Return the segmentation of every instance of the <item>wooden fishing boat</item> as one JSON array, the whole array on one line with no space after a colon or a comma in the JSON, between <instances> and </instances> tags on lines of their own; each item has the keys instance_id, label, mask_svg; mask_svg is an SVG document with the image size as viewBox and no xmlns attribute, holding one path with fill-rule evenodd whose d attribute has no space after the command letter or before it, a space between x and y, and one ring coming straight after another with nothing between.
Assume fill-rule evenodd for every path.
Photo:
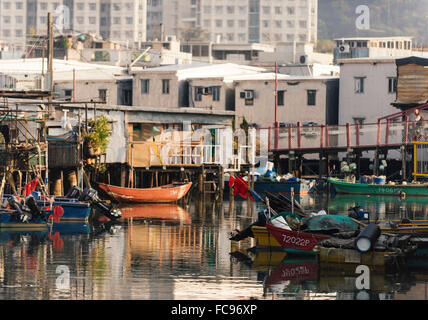
<instances>
[{"instance_id":1,"label":"wooden fishing boat","mask_svg":"<svg viewBox=\"0 0 428 320\"><path fill-rule=\"evenodd\" d=\"M261 180L257 180L254 184L254 190L259 193L269 192L272 193L278 193L291 194L293 189L294 195L305 195L311 193L314 189L315 185L315 181L308 181L304 180L296 181L275 181Z\"/></svg>"},{"instance_id":2,"label":"wooden fishing boat","mask_svg":"<svg viewBox=\"0 0 428 320\"><path fill-rule=\"evenodd\" d=\"M15 218L15 210L2 209L0 212L0 229L8 229L32 231L42 231L47 230L48 225L46 221L40 218L33 221L27 223L18 221Z\"/></svg>"},{"instance_id":3,"label":"wooden fishing boat","mask_svg":"<svg viewBox=\"0 0 428 320\"><path fill-rule=\"evenodd\" d=\"M91 205L87 202L82 202L75 199L71 199L63 197L56 197L52 196L49 200L38 199L37 202L38 205L47 216L53 215L53 208L60 206L63 210L63 214L60 221L67 222L87 222L92 211ZM24 201L26 198L19 196L14 196L20 201ZM3 200L11 196L12 195L4 195Z\"/></svg>"},{"instance_id":4,"label":"wooden fishing boat","mask_svg":"<svg viewBox=\"0 0 428 320\"><path fill-rule=\"evenodd\" d=\"M302 232L290 230L285 229L276 227L268 223L266 226L267 229L277 241L283 249L287 250L292 249L291 253L297 250L308 252L312 251L317 244L322 241L331 238L328 236L322 235Z\"/></svg>"},{"instance_id":5,"label":"wooden fishing boat","mask_svg":"<svg viewBox=\"0 0 428 320\"><path fill-rule=\"evenodd\" d=\"M254 238L256 242L256 247L259 248L274 248L278 249L282 247L281 246L277 240L271 234L266 227L254 226L251 229L253 233Z\"/></svg>"},{"instance_id":6,"label":"wooden fishing boat","mask_svg":"<svg viewBox=\"0 0 428 320\"><path fill-rule=\"evenodd\" d=\"M133 202L137 203L152 202L159 202L163 203L168 202L173 202L177 201L185 196L188 192L192 186L192 182L187 183L175 183L158 187L152 188L144 188L140 189L136 188L130 188L114 186L102 183L98 183L99 188L106 192L110 197L119 202Z\"/></svg>"},{"instance_id":7,"label":"wooden fishing boat","mask_svg":"<svg viewBox=\"0 0 428 320\"><path fill-rule=\"evenodd\" d=\"M348 182L342 179L333 178L329 178L328 182L335 187L336 193L351 194L383 195L399 196L403 195L408 196L428 196L428 184L419 184L415 183L403 184L370 184L356 183Z\"/></svg>"}]
</instances>

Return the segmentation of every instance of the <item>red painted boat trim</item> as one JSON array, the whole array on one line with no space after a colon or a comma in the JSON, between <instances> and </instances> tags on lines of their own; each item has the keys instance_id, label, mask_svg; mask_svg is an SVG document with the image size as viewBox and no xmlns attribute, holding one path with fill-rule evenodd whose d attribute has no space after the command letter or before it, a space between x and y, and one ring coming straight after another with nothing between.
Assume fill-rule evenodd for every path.
<instances>
[{"instance_id":1,"label":"red painted boat trim","mask_svg":"<svg viewBox=\"0 0 428 320\"><path fill-rule=\"evenodd\" d=\"M109 185L108 184L98 183L99 187L115 200L121 202L135 202L139 203L148 202L173 202L178 200L185 196L191 188L192 182L185 184L171 184L163 186L152 188L145 188L141 189L135 188L127 188Z\"/></svg>"},{"instance_id":2,"label":"red painted boat trim","mask_svg":"<svg viewBox=\"0 0 428 320\"><path fill-rule=\"evenodd\" d=\"M289 230L284 229L276 227L270 224L265 225L269 231L272 235L284 249L294 249L301 250L310 251L320 242L329 238L329 236L319 235Z\"/></svg>"}]
</instances>

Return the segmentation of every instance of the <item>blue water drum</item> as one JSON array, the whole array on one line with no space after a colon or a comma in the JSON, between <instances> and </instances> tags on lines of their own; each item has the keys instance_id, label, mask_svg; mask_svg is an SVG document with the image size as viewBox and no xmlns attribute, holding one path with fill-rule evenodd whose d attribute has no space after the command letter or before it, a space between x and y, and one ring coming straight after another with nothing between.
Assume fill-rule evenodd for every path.
<instances>
[{"instance_id":1,"label":"blue water drum","mask_svg":"<svg viewBox=\"0 0 428 320\"><path fill-rule=\"evenodd\" d=\"M376 177L375 180L375 184L381 185L386 183L386 178L384 177Z\"/></svg>"},{"instance_id":2,"label":"blue water drum","mask_svg":"<svg viewBox=\"0 0 428 320\"><path fill-rule=\"evenodd\" d=\"M360 181L361 184L367 184L367 181L366 176L361 176Z\"/></svg>"}]
</instances>

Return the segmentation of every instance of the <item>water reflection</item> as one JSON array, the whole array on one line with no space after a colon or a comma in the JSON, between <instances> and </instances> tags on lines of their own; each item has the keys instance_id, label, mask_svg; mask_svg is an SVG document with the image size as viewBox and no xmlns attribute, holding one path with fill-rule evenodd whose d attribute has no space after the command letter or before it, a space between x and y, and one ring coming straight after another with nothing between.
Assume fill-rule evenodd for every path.
<instances>
[{"instance_id":1,"label":"water reflection","mask_svg":"<svg viewBox=\"0 0 428 320\"><path fill-rule=\"evenodd\" d=\"M371 290L357 290L355 266L347 267L340 265L322 265L313 257L298 259L287 256L282 251L262 251L254 249L255 243L252 238L240 243L231 243L228 238L231 230L242 229L252 222L260 206L248 201L220 202L207 197L193 197L190 201L172 205L141 205L122 207L123 216L118 222L96 221L90 224L62 224L56 229L33 232L11 231L0 231L0 299L193 299L279 299L427 299L428 268L428 248L418 250L407 262L406 268L393 273L372 271L370 275ZM346 214L350 207L359 205L364 209L389 218L397 215L424 218L428 206L420 199L409 199L362 197L347 197L307 196L300 199L302 206L312 211L327 210L331 213ZM71 284L68 289L58 287L58 266L68 266Z\"/></svg>"}]
</instances>

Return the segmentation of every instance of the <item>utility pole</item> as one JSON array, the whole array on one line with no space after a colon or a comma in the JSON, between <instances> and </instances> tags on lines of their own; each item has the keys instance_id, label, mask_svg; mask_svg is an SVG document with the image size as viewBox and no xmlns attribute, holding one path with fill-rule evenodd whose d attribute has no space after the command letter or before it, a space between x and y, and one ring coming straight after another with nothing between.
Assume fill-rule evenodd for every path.
<instances>
[{"instance_id":1,"label":"utility pole","mask_svg":"<svg viewBox=\"0 0 428 320\"><path fill-rule=\"evenodd\" d=\"M279 132L278 113L278 85L277 72L278 66L276 61L275 63L275 91L274 95L275 101L275 124L274 122L275 130L275 136L274 134L275 139L275 143L274 144L276 150L278 147Z\"/></svg>"},{"instance_id":2,"label":"utility pole","mask_svg":"<svg viewBox=\"0 0 428 320\"><path fill-rule=\"evenodd\" d=\"M52 102L53 88L53 26L51 14L49 11L48 16L47 34L48 40L48 78L49 84L48 88L50 92L49 99L50 104Z\"/></svg>"},{"instance_id":3,"label":"utility pole","mask_svg":"<svg viewBox=\"0 0 428 320\"><path fill-rule=\"evenodd\" d=\"M48 100L48 119L55 115L54 108L52 104L53 90L53 28L52 17L50 12L48 12L47 32L48 42L48 63L47 70L48 78L47 76L48 82L49 97ZM48 195L50 190L49 185L49 177L48 154L48 149L49 147L46 139L46 146L45 157L46 165L45 182L47 189Z\"/></svg>"}]
</instances>

